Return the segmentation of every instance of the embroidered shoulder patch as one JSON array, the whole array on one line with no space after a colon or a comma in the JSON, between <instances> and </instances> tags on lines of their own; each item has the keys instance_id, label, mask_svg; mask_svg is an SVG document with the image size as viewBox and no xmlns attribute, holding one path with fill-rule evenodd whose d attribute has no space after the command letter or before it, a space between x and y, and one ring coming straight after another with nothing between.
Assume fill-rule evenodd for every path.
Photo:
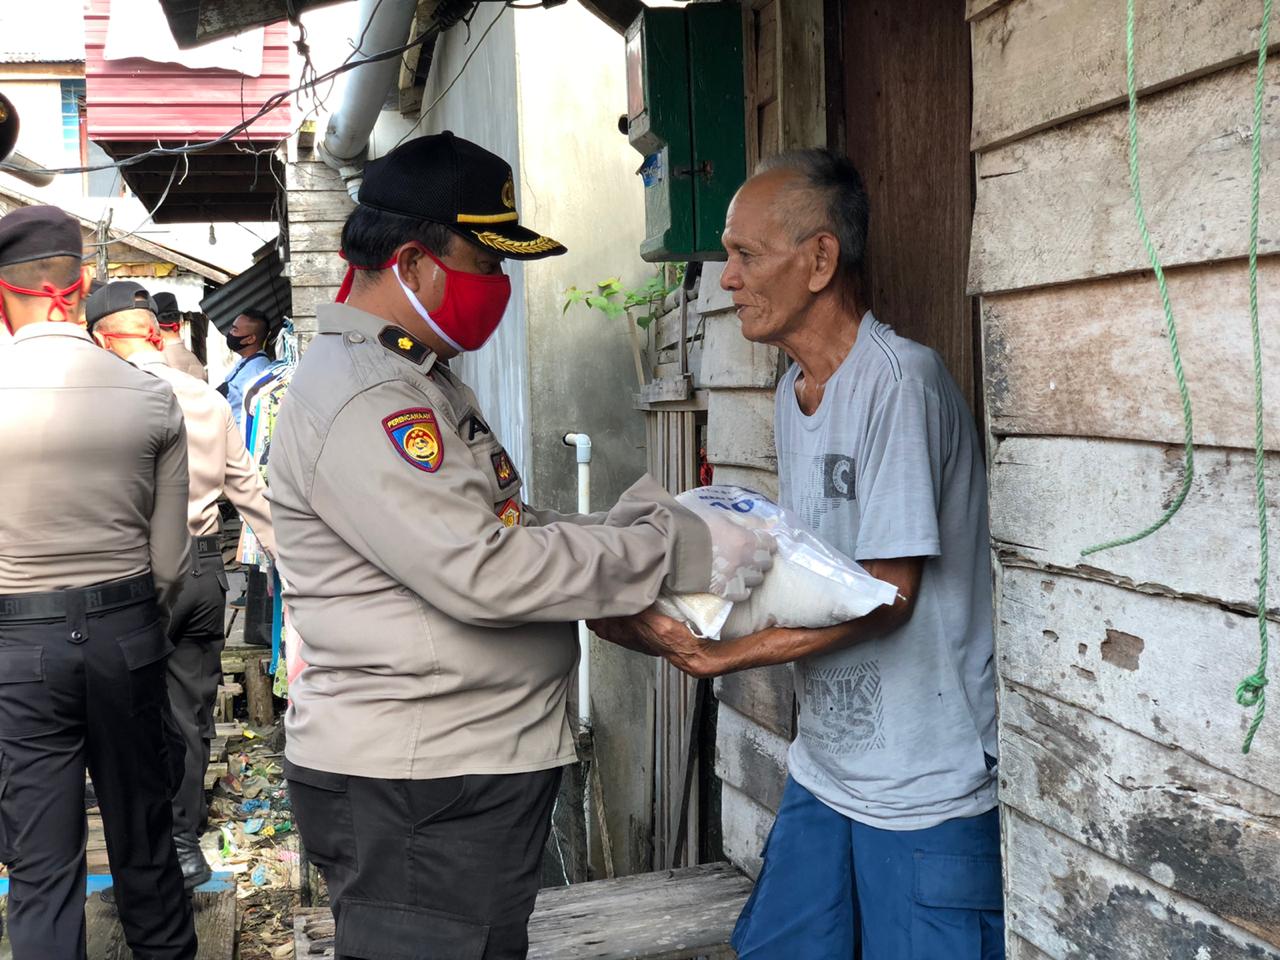
<instances>
[{"instance_id":1,"label":"embroidered shoulder patch","mask_svg":"<svg viewBox=\"0 0 1280 960\"><path fill-rule=\"evenodd\" d=\"M436 418L432 410L428 408L410 408L393 413L382 420L383 428L399 455L411 465L426 472L433 473L439 470L443 461L443 442Z\"/></svg>"},{"instance_id":2,"label":"embroidered shoulder patch","mask_svg":"<svg viewBox=\"0 0 1280 960\"><path fill-rule=\"evenodd\" d=\"M498 517L506 528L511 528L520 525L521 515L521 507L519 501L514 498L510 498L498 507L496 512Z\"/></svg>"},{"instance_id":3,"label":"embroidered shoulder patch","mask_svg":"<svg viewBox=\"0 0 1280 960\"><path fill-rule=\"evenodd\" d=\"M506 452L501 451L492 455L491 459L496 478L500 488L506 488L517 480L516 472Z\"/></svg>"}]
</instances>

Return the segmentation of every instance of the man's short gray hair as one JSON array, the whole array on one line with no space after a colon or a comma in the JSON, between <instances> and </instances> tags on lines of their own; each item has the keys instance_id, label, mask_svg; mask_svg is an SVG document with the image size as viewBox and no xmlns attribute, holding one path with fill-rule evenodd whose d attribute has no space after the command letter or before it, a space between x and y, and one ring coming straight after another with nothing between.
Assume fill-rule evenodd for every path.
<instances>
[{"instance_id":1,"label":"man's short gray hair","mask_svg":"<svg viewBox=\"0 0 1280 960\"><path fill-rule=\"evenodd\" d=\"M766 159L758 165L756 173L780 170L792 171L796 176L796 182L785 189L779 202L786 205L787 221L795 226L797 243L821 231L831 232L837 239L840 247L838 277L848 283L857 278L867 245L869 221L869 202L862 179L848 158L826 149L813 148L786 152Z\"/></svg>"}]
</instances>

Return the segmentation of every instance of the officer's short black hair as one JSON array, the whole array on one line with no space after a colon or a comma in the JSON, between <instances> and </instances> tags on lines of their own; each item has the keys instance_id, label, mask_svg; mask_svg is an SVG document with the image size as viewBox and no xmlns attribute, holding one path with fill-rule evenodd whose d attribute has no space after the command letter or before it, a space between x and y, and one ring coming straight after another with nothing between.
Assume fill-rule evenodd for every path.
<instances>
[{"instance_id":1,"label":"officer's short black hair","mask_svg":"<svg viewBox=\"0 0 1280 960\"><path fill-rule=\"evenodd\" d=\"M242 311L240 315L246 316L260 326L261 330L259 337L259 345L265 345L271 326L271 322L269 316L265 311L255 308L249 308Z\"/></svg>"},{"instance_id":2,"label":"officer's short black hair","mask_svg":"<svg viewBox=\"0 0 1280 960\"><path fill-rule=\"evenodd\" d=\"M81 275L82 263L79 258L67 256L57 256L42 259L10 264L0 267L0 278L13 285L27 289L40 289L42 284L46 282L52 283L57 289L64 289L74 283Z\"/></svg>"},{"instance_id":3,"label":"officer's short black hair","mask_svg":"<svg viewBox=\"0 0 1280 960\"><path fill-rule=\"evenodd\" d=\"M447 227L437 222L417 219L377 209L362 204L356 206L344 225L341 241L346 261L356 267L380 268L402 244L416 241L436 257L445 257L457 235Z\"/></svg>"}]
</instances>

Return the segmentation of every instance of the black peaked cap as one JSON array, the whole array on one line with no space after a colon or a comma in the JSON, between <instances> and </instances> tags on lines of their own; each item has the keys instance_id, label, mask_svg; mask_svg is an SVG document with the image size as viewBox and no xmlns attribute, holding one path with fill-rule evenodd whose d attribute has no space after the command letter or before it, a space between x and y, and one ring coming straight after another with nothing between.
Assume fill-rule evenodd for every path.
<instances>
[{"instance_id":1,"label":"black peaked cap","mask_svg":"<svg viewBox=\"0 0 1280 960\"><path fill-rule=\"evenodd\" d=\"M519 224L512 170L508 162L480 146L447 132L408 141L366 166L357 202L382 211L443 224L466 239L515 260L533 260L566 253L564 245Z\"/></svg>"}]
</instances>

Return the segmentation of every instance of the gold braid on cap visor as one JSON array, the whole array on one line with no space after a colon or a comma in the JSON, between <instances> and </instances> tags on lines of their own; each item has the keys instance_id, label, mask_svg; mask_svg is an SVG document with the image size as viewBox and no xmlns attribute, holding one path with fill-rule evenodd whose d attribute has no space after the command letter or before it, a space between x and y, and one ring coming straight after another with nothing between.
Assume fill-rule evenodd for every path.
<instances>
[{"instance_id":1,"label":"gold braid on cap visor","mask_svg":"<svg viewBox=\"0 0 1280 960\"><path fill-rule=\"evenodd\" d=\"M548 237L539 237L533 240L523 241L512 240L492 231L475 232L475 238L482 243L502 252L517 254L530 254L547 252L559 248L562 244Z\"/></svg>"}]
</instances>

